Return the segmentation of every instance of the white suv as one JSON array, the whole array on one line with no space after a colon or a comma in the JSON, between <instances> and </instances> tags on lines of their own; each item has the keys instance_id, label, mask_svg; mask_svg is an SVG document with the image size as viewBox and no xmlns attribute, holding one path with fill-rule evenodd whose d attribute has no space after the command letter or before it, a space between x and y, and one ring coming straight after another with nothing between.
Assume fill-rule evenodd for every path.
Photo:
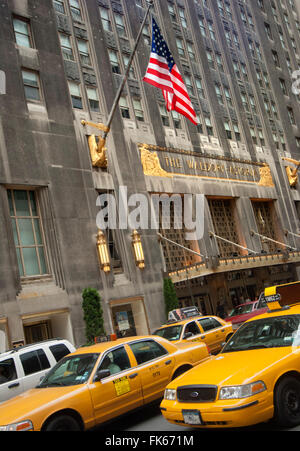
<instances>
[{"instance_id":1,"label":"white suv","mask_svg":"<svg viewBox=\"0 0 300 451\"><path fill-rule=\"evenodd\" d=\"M75 351L75 347L68 341L63 339L53 339L42 342L23 346L4 353L0 353L0 403L9 399L27 390L36 386L44 375L63 357L71 352Z\"/></svg>"}]
</instances>

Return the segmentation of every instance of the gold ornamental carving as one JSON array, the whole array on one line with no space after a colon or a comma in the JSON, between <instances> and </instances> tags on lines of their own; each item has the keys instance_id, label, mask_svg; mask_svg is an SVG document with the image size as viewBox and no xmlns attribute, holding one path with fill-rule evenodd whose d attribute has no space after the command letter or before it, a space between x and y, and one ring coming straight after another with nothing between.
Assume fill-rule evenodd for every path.
<instances>
[{"instance_id":1,"label":"gold ornamental carving","mask_svg":"<svg viewBox=\"0 0 300 451\"><path fill-rule=\"evenodd\" d=\"M161 166L157 152L152 152L148 150L147 145L144 145L140 147L141 155L141 160L143 168L144 174L147 175L152 176L156 176L172 178L174 176L173 175L162 169Z\"/></svg>"},{"instance_id":2,"label":"gold ornamental carving","mask_svg":"<svg viewBox=\"0 0 300 451\"><path fill-rule=\"evenodd\" d=\"M260 177L260 179L258 183L259 186L270 187L274 187L274 184L272 176L270 167L266 164L259 169Z\"/></svg>"},{"instance_id":3,"label":"gold ornamental carving","mask_svg":"<svg viewBox=\"0 0 300 451\"><path fill-rule=\"evenodd\" d=\"M92 164L94 167L103 168L107 168L107 148L105 147L106 141L106 137L96 136L91 134L88 138L88 142ZM95 123L90 121L82 120L81 123L84 126L89 126L99 129L97 130L103 131L107 134L111 128L101 123Z\"/></svg>"},{"instance_id":4,"label":"gold ornamental carving","mask_svg":"<svg viewBox=\"0 0 300 451\"><path fill-rule=\"evenodd\" d=\"M92 135L88 137L88 141L91 159L92 160L92 164L94 167L103 168L107 168L107 149L104 145L103 140L100 136L96 138L98 138L98 143L95 136L96 135Z\"/></svg>"},{"instance_id":5,"label":"gold ornamental carving","mask_svg":"<svg viewBox=\"0 0 300 451\"><path fill-rule=\"evenodd\" d=\"M290 166L285 167L289 183L291 187L295 187L297 185L298 179L298 175L297 173L300 165L300 161L295 160L290 158L284 157L282 157L282 160L287 161L294 164L296 167L294 168Z\"/></svg>"}]
</instances>

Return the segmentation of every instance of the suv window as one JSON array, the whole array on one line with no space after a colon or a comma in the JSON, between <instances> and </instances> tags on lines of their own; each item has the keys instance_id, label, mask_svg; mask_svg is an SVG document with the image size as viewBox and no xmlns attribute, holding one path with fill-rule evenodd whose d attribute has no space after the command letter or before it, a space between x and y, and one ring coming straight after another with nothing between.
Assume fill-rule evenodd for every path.
<instances>
[{"instance_id":1,"label":"suv window","mask_svg":"<svg viewBox=\"0 0 300 451\"><path fill-rule=\"evenodd\" d=\"M141 364L154 359L162 356L168 354L168 352L161 345L154 341L149 340L147 341L142 341L130 344L130 346L133 352L138 364Z\"/></svg>"},{"instance_id":2,"label":"suv window","mask_svg":"<svg viewBox=\"0 0 300 451\"><path fill-rule=\"evenodd\" d=\"M50 364L47 357L45 353L42 349L38 349L38 350L28 352L20 355L20 359L24 370L25 375L34 374L32 373L38 372L44 369L50 368Z\"/></svg>"},{"instance_id":3,"label":"suv window","mask_svg":"<svg viewBox=\"0 0 300 451\"><path fill-rule=\"evenodd\" d=\"M205 332L209 330L217 328L222 326L222 324L218 322L215 318L205 318L203 319L199 319L198 321L202 327Z\"/></svg>"},{"instance_id":4,"label":"suv window","mask_svg":"<svg viewBox=\"0 0 300 451\"><path fill-rule=\"evenodd\" d=\"M17 378L16 370L14 361L11 357L10 359L4 360L0 362L0 385L7 382L14 380Z\"/></svg>"},{"instance_id":5,"label":"suv window","mask_svg":"<svg viewBox=\"0 0 300 451\"><path fill-rule=\"evenodd\" d=\"M50 350L54 357L57 362L66 355L70 353L70 351L67 347L66 345L61 343L62 344L58 344L50 346L49 345Z\"/></svg>"}]
</instances>

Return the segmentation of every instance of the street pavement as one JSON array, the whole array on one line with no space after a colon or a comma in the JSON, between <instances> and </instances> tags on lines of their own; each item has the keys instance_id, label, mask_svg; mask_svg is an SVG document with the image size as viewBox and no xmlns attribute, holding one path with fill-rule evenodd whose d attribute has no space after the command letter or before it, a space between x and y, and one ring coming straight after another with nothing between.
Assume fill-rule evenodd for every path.
<instances>
[{"instance_id":1,"label":"street pavement","mask_svg":"<svg viewBox=\"0 0 300 451\"><path fill-rule=\"evenodd\" d=\"M279 429L273 422L265 423L245 428L233 429L198 429L178 426L168 423L160 413L159 403L155 403L155 404L144 407L135 412L130 413L115 420L104 426L97 427L97 431L109 432L116 431L136 431L143 432L141 431L149 432L168 431L172 433L177 432L181 433L190 432L199 433L203 432L230 431L261 432L266 431L300 431L300 426L289 429Z\"/></svg>"}]
</instances>

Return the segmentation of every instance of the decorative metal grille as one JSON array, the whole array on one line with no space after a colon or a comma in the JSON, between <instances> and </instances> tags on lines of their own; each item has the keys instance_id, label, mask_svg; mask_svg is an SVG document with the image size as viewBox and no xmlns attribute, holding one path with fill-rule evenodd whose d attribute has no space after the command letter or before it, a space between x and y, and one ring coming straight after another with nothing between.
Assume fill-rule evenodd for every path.
<instances>
[{"instance_id":1,"label":"decorative metal grille","mask_svg":"<svg viewBox=\"0 0 300 451\"><path fill-rule=\"evenodd\" d=\"M160 204L159 217L159 232L165 237L189 249L194 250L192 246L193 241L187 241L185 238L186 229L183 227L179 229L175 228L177 224L183 224L183 219L175 208L174 210L174 203L170 202L170 217L165 217L161 206ZM166 266L168 272L172 271L184 268L182 267L193 265L198 260L197 256L175 245L164 240L162 240L162 245ZM163 222L167 223L169 220L170 227L163 229ZM182 215L184 210L183 199L182 200Z\"/></svg>"},{"instance_id":2,"label":"decorative metal grille","mask_svg":"<svg viewBox=\"0 0 300 451\"><path fill-rule=\"evenodd\" d=\"M217 235L230 241L237 244L240 244L237 232L237 228L236 223L234 216L234 205L232 200L220 199L208 199L208 202L213 223L214 227L214 231ZM231 257L236 255L240 255L240 249L232 244L225 242L221 240L217 240L219 251L219 255L222 257Z\"/></svg>"},{"instance_id":3,"label":"decorative metal grille","mask_svg":"<svg viewBox=\"0 0 300 451\"><path fill-rule=\"evenodd\" d=\"M256 221L258 232L259 233L272 239L276 240L276 234L273 226L272 215L272 206L273 208L272 202L252 202L252 204ZM269 253L275 252L277 248L275 243L261 238L262 246L263 250Z\"/></svg>"}]
</instances>

